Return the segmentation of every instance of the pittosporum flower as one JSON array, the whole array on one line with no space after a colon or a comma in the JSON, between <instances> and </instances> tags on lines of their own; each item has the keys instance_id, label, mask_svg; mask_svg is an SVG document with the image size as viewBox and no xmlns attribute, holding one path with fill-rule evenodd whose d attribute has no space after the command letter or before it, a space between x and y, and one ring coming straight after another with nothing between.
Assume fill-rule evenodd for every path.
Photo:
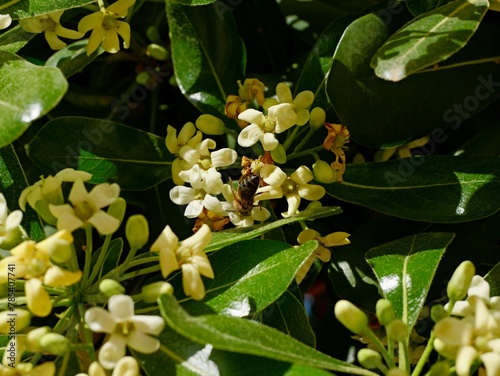
<instances>
[{"instance_id":1,"label":"pittosporum flower","mask_svg":"<svg viewBox=\"0 0 500 376\"><path fill-rule=\"evenodd\" d=\"M188 122L183 126L178 135L177 134L177 130L173 127L169 125L167 129L166 146L170 153L176 157L172 163L172 179L176 185L183 185L184 181L179 177L179 173L184 170L191 168L193 164L183 159L179 154L181 148L187 145L194 149L202 140L202 134L200 131L196 131L196 127L192 122Z\"/></svg>"},{"instance_id":2,"label":"pittosporum flower","mask_svg":"<svg viewBox=\"0 0 500 376\"><path fill-rule=\"evenodd\" d=\"M50 210L57 219L57 226L58 230L65 229L71 232L90 223L100 234L107 235L114 233L118 228L120 224L119 220L100 209L112 204L118 198L120 191L120 187L116 184L103 183L96 186L88 193L82 180L76 180L69 194L69 200L72 205L67 204L61 205L49 205Z\"/></svg>"},{"instance_id":3,"label":"pittosporum flower","mask_svg":"<svg viewBox=\"0 0 500 376\"><path fill-rule=\"evenodd\" d=\"M32 33L40 33L44 32L45 37L50 47L54 50L58 50L64 48L67 44L59 39L59 36L70 39L81 39L85 34L65 28L60 23L60 18L64 11L61 10L38 16L31 18L19 19L19 25L26 31Z\"/></svg>"},{"instance_id":4,"label":"pittosporum flower","mask_svg":"<svg viewBox=\"0 0 500 376\"><path fill-rule=\"evenodd\" d=\"M297 94L296 98L293 98L290 88L284 83L279 83L276 88L276 94L278 98L277 100L274 98L267 99L263 105L265 109L269 110L273 107L277 105L286 103L291 104L294 111L296 115L296 124L299 126L305 125L309 119L309 111L308 109L312 104L314 100L314 92L307 90L303 91Z\"/></svg>"},{"instance_id":5,"label":"pittosporum flower","mask_svg":"<svg viewBox=\"0 0 500 376\"><path fill-rule=\"evenodd\" d=\"M179 243L178 238L167 225L162 233L151 247L151 252L159 252L161 271L164 278L168 277L175 270L182 269L182 276L183 288L186 295L191 297L196 300L200 300L204 298L205 294L205 288L200 275L210 278L214 278L213 271L207 256L204 250L211 240L212 234L208 226L205 223L195 234Z\"/></svg>"},{"instance_id":6,"label":"pittosporum flower","mask_svg":"<svg viewBox=\"0 0 500 376\"><path fill-rule=\"evenodd\" d=\"M8 211L7 203L4 195L0 192L0 247L8 249L15 245L19 243L22 238L21 233L19 226L22 220L22 213L20 210L16 210L10 213Z\"/></svg>"},{"instance_id":7,"label":"pittosporum flower","mask_svg":"<svg viewBox=\"0 0 500 376\"><path fill-rule=\"evenodd\" d=\"M190 187L180 186L176 186L169 191L169 196L172 201L173 202L178 205L187 205L184 214L187 218L197 218L202 213L204 209L208 210L218 215L226 216L226 213L221 203L218 198L209 194L203 189L198 189Z\"/></svg>"},{"instance_id":8,"label":"pittosporum flower","mask_svg":"<svg viewBox=\"0 0 500 376\"><path fill-rule=\"evenodd\" d=\"M163 331L165 324L163 318L159 316L149 315L134 315L134 303L131 297L127 295L113 295L108 302L108 310L98 307L89 308L85 314L85 321L93 332L109 334L108 340L104 343L99 352L98 359L100 364L106 369L112 369L118 366L118 362L125 357L126 351L126 345L135 351L146 354L150 354L156 352L160 346L160 341L152 336L158 336Z\"/></svg>"},{"instance_id":9,"label":"pittosporum flower","mask_svg":"<svg viewBox=\"0 0 500 376\"><path fill-rule=\"evenodd\" d=\"M231 222L238 227L246 227L254 225L254 221L258 221L262 222L266 220L270 217L270 212L265 208L261 206L254 205L251 211L250 215L246 216L241 214L234 206L233 203L235 199L234 195L233 190L229 184L224 184L222 192L226 202L222 202L222 206L227 213Z\"/></svg>"},{"instance_id":10,"label":"pittosporum flower","mask_svg":"<svg viewBox=\"0 0 500 376\"><path fill-rule=\"evenodd\" d=\"M262 106L265 100L264 92L265 90L265 86L262 82L255 78L249 78L244 81L243 86L240 80L237 81L239 88L238 93L241 99L247 102L251 102L255 99L260 106Z\"/></svg>"},{"instance_id":11,"label":"pittosporum flower","mask_svg":"<svg viewBox=\"0 0 500 376\"><path fill-rule=\"evenodd\" d=\"M87 55L91 55L101 44L105 51L109 53L117 53L120 49L118 34L123 38L123 44L124 48L128 48L130 43L130 27L128 23L119 20L119 18L123 18L127 16L129 8L133 6L136 0L119 0L106 8L102 8L98 11L82 18L79 23L78 30L84 34L92 30L87 47Z\"/></svg>"}]
</instances>

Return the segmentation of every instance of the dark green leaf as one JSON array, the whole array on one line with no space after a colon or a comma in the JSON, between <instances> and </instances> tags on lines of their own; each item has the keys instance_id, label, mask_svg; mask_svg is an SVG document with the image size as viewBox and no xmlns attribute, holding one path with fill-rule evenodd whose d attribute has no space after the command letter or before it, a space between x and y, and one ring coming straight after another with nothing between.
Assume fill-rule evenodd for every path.
<instances>
[{"instance_id":1,"label":"dark green leaf","mask_svg":"<svg viewBox=\"0 0 500 376\"><path fill-rule=\"evenodd\" d=\"M383 80L375 76L369 62L377 50L391 35L388 25L373 12L356 20L346 30L337 48L327 82L327 94L341 122L349 128L352 139L361 144L377 147L399 145L428 133L442 132L442 128L458 128L464 120L472 116L500 96L500 64L490 63L477 64L472 61L487 58L483 49L476 49L464 58L454 61L454 65L424 71L396 83ZM398 23L399 18L406 19L404 15L393 15L389 25ZM482 42L472 38L469 45Z\"/></svg>"},{"instance_id":2,"label":"dark green leaf","mask_svg":"<svg viewBox=\"0 0 500 376\"><path fill-rule=\"evenodd\" d=\"M419 16L405 25L388 39L375 55L371 62L377 76L386 80L397 82L415 72L443 61L465 46L478 27L488 8L488 0L479 0L472 2L465 0L456 0L444 6Z\"/></svg>"},{"instance_id":3,"label":"dark green leaf","mask_svg":"<svg viewBox=\"0 0 500 376\"><path fill-rule=\"evenodd\" d=\"M454 234L448 233L424 233L403 238L372 249L367 253L366 258L376 275L384 295L393 305L396 316L404 321L410 331L415 323L422 308L438 265L447 247L452 241Z\"/></svg>"},{"instance_id":4,"label":"dark green leaf","mask_svg":"<svg viewBox=\"0 0 500 376\"><path fill-rule=\"evenodd\" d=\"M197 107L203 112L210 113L223 119L227 119L224 112L225 103L227 95L237 92L237 80L244 79L245 56L242 42L238 34L234 20L230 12L225 12L224 4L220 2L200 7L193 7L167 2L167 12L171 36L172 50L172 57L178 84L184 95Z\"/></svg>"},{"instance_id":5,"label":"dark green leaf","mask_svg":"<svg viewBox=\"0 0 500 376\"><path fill-rule=\"evenodd\" d=\"M213 233L211 242L207 247L205 251L207 252L219 249L225 247L243 240L249 240L276 228L299 221L306 220L312 220L318 218L326 217L340 213L343 211L338 207L320 207L322 208L305 210L291 217L278 220L268 224L264 225L253 226L249 228L243 228L218 232Z\"/></svg>"},{"instance_id":6,"label":"dark green leaf","mask_svg":"<svg viewBox=\"0 0 500 376\"><path fill-rule=\"evenodd\" d=\"M246 354L250 354L312 367L363 375L377 375L372 372L332 358L276 330L261 324L244 319L219 315L210 315L195 317L188 315L178 304L173 296L164 295L159 298L160 310L168 325L177 332L195 342L203 344L209 344L216 349Z\"/></svg>"},{"instance_id":7,"label":"dark green leaf","mask_svg":"<svg viewBox=\"0 0 500 376\"><path fill-rule=\"evenodd\" d=\"M13 19L33 17L34 16L45 14L56 11L69 9L72 8L79 7L95 2L91 0L53 0L49 1L43 0L21 0L2 10L2 14L10 14ZM14 2L10 0L0 0L0 6L10 3Z\"/></svg>"},{"instance_id":8,"label":"dark green leaf","mask_svg":"<svg viewBox=\"0 0 500 376\"><path fill-rule=\"evenodd\" d=\"M279 298L288 288L301 264L310 256L317 246L317 242L309 242L296 248L284 243L266 240L252 240L239 242L216 252L210 255L210 260L215 276L214 280L205 281L206 295L202 302L188 301L183 306L192 314L200 315L214 312L239 317L244 317L261 311ZM176 283L172 282L175 290L181 289L180 277Z\"/></svg>"},{"instance_id":9,"label":"dark green leaf","mask_svg":"<svg viewBox=\"0 0 500 376\"><path fill-rule=\"evenodd\" d=\"M16 53L30 41L36 34L25 32L19 25L14 27L0 35L0 50L12 53Z\"/></svg>"},{"instance_id":10,"label":"dark green leaf","mask_svg":"<svg viewBox=\"0 0 500 376\"><path fill-rule=\"evenodd\" d=\"M406 5L408 9L413 15L417 16L421 14L429 11L445 4L452 0L406 0Z\"/></svg>"},{"instance_id":11,"label":"dark green leaf","mask_svg":"<svg viewBox=\"0 0 500 376\"><path fill-rule=\"evenodd\" d=\"M86 46L87 48L88 39L84 39L75 42L54 53L46 62L45 65L59 68L64 73L65 77L69 77L76 73L80 72L83 68L89 64L104 51L101 47L90 56L87 56Z\"/></svg>"},{"instance_id":12,"label":"dark green leaf","mask_svg":"<svg viewBox=\"0 0 500 376\"><path fill-rule=\"evenodd\" d=\"M210 4L216 1L217 0L171 0L172 3L176 3L178 4L196 6Z\"/></svg>"},{"instance_id":13,"label":"dark green leaf","mask_svg":"<svg viewBox=\"0 0 500 376\"><path fill-rule=\"evenodd\" d=\"M306 312L304 306L303 298L299 286L293 282L280 298L264 310L261 314L263 324L274 328L314 348L316 345L315 335L312 329Z\"/></svg>"},{"instance_id":14,"label":"dark green leaf","mask_svg":"<svg viewBox=\"0 0 500 376\"><path fill-rule=\"evenodd\" d=\"M500 296L500 262L499 262L485 275L485 279L490 285L490 296Z\"/></svg>"},{"instance_id":15,"label":"dark green leaf","mask_svg":"<svg viewBox=\"0 0 500 376\"><path fill-rule=\"evenodd\" d=\"M336 198L368 207L381 212L403 218L421 221L440 223L464 222L486 217L498 211L500 207L500 165L498 157L482 156L416 156L409 158L380 162L348 165L343 184L326 185L327 192Z\"/></svg>"},{"instance_id":16,"label":"dark green leaf","mask_svg":"<svg viewBox=\"0 0 500 376\"><path fill-rule=\"evenodd\" d=\"M8 207L10 211L19 210L19 206L18 201L21 193L28 185L24 171L16 154L12 145L10 145L0 149L0 192L4 194ZM40 219L35 211L27 204L26 210L23 214L23 220L21 224L31 240L40 241L45 238L45 233Z\"/></svg>"},{"instance_id":17,"label":"dark green leaf","mask_svg":"<svg viewBox=\"0 0 500 376\"><path fill-rule=\"evenodd\" d=\"M31 123L51 110L62 98L67 89L68 85L63 75L57 68L36 66L8 52L0 51L0 147L6 146L22 135Z\"/></svg>"},{"instance_id":18,"label":"dark green leaf","mask_svg":"<svg viewBox=\"0 0 500 376\"><path fill-rule=\"evenodd\" d=\"M164 138L114 122L92 118L76 117L61 117L49 121L40 131L28 146L28 154L33 161L42 167L52 172L69 167L93 173L91 183L116 182L124 189L139 190L146 189L155 185L171 176L171 162L173 157L166 148Z\"/></svg>"},{"instance_id":19,"label":"dark green leaf","mask_svg":"<svg viewBox=\"0 0 500 376\"><path fill-rule=\"evenodd\" d=\"M461 155L483 155L500 156L500 151L498 147L500 144L500 122L489 127L484 129L459 148L458 149L455 154L459 153Z\"/></svg>"}]
</instances>

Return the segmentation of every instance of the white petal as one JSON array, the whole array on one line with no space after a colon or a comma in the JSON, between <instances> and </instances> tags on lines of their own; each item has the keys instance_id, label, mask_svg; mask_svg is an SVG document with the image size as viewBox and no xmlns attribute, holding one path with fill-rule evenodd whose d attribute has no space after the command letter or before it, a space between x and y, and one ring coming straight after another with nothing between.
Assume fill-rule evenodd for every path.
<instances>
[{"instance_id":1,"label":"white petal","mask_svg":"<svg viewBox=\"0 0 500 376\"><path fill-rule=\"evenodd\" d=\"M200 300L204 298L205 294L205 290L203 282L201 278L200 274L195 266L190 264L182 264L182 276L183 288L184 292L187 296L191 296L194 300Z\"/></svg>"},{"instance_id":2,"label":"white petal","mask_svg":"<svg viewBox=\"0 0 500 376\"><path fill-rule=\"evenodd\" d=\"M457 316L467 316L472 315L472 311L469 302L465 301L457 301L453 307L451 314ZM445 309L447 309L447 306L445 306Z\"/></svg>"},{"instance_id":3,"label":"white petal","mask_svg":"<svg viewBox=\"0 0 500 376\"><path fill-rule=\"evenodd\" d=\"M230 212L228 213L231 223L238 227L248 227L253 225L254 221L254 219L250 216L244 216L238 213L234 212Z\"/></svg>"},{"instance_id":4,"label":"white petal","mask_svg":"<svg viewBox=\"0 0 500 376\"><path fill-rule=\"evenodd\" d=\"M238 119L246 121L249 123L252 123L261 124L265 121L265 117L262 112L258 111L254 109L247 109L238 115Z\"/></svg>"},{"instance_id":5,"label":"white petal","mask_svg":"<svg viewBox=\"0 0 500 376\"><path fill-rule=\"evenodd\" d=\"M211 159L213 167L217 168L218 167L223 167L228 166L235 162L237 158L237 152L234 150L228 148L224 148L219 150L211 153Z\"/></svg>"},{"instance_id":6,"label":"white petal","mask_svg":"<svg viewBox=\"0 0 500 376\"><path fill-rule=\"evenodd\" d=\"M306 166L302 165L294 172L290 175L291 179L298 184L305 184L312 180L313 180L313 174L310 169Z\"/></svg>"},{"instance_id":7,"label":"white petal","mask_svg":"<svg viewBox=\"0 0 500 376\"><path fill-rule=\"evenodd\" d=\"M325 188L322 186L309 184L305 184L298 187L297 192L302 198L312 201L315 201L321 199L325 194Z\"/></svg>"},{"instance_id":8,"label":"white petal","mask_svg":"<svg viewBox=\"0 0 500 376\"><path fill-rule=\"evenodd\" d=\"M199 152L195 149L191 147L186 145L181 148L179 152L180 157L184 159L186 161L191 165L193 165L198 162L199 156L200 158Z\"/></svg>"},{"instance_id":9,"label":"white petal","mask_svg":"<svg viewBox=\"0 0 500 376\"><path fill-rule=\"evenodd\" d=\"M256 196L254 198L254 203L257 203L258 201L265 200L275 199L283 197L284 193L282 188L280 187L274 187L269 185L269 186L262 187L258 189Z\"/></svg>"},{"instance_id":10,"label":"white petal","mask_svg":"<svg viewBox=\"0 0 500 376\"><path fill-rule=\"evenodd\" d=\"M21 211L19 210L15 210L9 214L5 223L5 228L7 232L14 230L21 223L23 215Z\"/></svg>"},{"instance_id":11,"label":"white petal","mask_svg":"<svg viewBox=\"0 0 500 376\"><path fill-rule=\"evenodd\" d=\"M238 143L240 146L247 147L253 146L260 138L263 132L262 131L259 125L253 123L243 129L240 133L238 137Z\"/></svg>"},{"instance_id":12,"label":"white petal","mask_svg":"<svg viewBox=\"0 0 500 376\"><path fill-rule=\"evenodd\" d=\"M75 205L81 202L86 199L88 193L86 189L82 180L80 179L79 179L74 182L69 195L69 201L74 205Z\"/></svg>"},{"instance_id":13,"label":"white petal","mask_svg":"<svg viewBox=\"0 0 500 376\"><path fill-rule=\"evenodd\" d=\"M204 252L196 252L195 255L190 258L190 262L194 265L195 265L201 275L202 275L209 278L214 278L214 273L209 260L207 256Z\"/></svg>"},{"instance_id":14,"label":"white petal","mask_svg":"<svg viewBox=\"0 0 500 376\"><path fill-rule=\"evenodd\" d=\"M463 321L455 318L448 317L441 320L435 325L435 329L436 337L443 341L447 345L456 346L460 346L469 345L471 341L473 328L470 324Z\"/></svg>"},{"instance_id":15,"label":"white petal","mask_svg":"<svg viewBox=\"0 0 500 376\"><path fill-rule=\"evenodd\" d=\"M148 335L135 329L132 333L130 333L127 339L127 345L134 350L146 354L150 354L155 352L159 349L160 345L159 340Z\"/></svg>"},{"instance_id":16,"label":"white petal","mask_svg":"<svg viewBox=\"0 0 500 376\"><path fill-rule=\"evenodd\" d=\"M279 142L276 137L274 133L266 133L268 132L261 134L261 142L263 147L265 151L271 151L275 149L276 149L279 144Z\"/></svg>"},{"instance_id":17,"label":"white petal","mask_svg":"<svg viewBox=\"0 0 500 376\"><path fill-rule=\"evenodd\" d=\"M131 320L135 325L135 329L145 333L150 334L157 336L162 332L165 326L165 322L163 318L159 316L145 315L135 315Z\"/></svg>"},{"instance_id":18,"label":"white petal","mask_svg":"<svg viewBox=\"0 0 500 376\"><path fill-rule=\"evenodd\" d=\"M172 249L166 248L161 248L159 260L160 262L161 271L163 278L167 278L172 272L180 268L180 266L177 259L176 254Z\"/></svg>"},{"instance_id":19,"label":"white petal","mask_svg":"<svg viewBox=\"0 0 500 376\"><path fill-rule=\"evenodd\" d=\"M290 89L285 83L281 82L276 87L276 93L279 99L280 104L281 103L291 103L292 101L292 94Z\"/></svg>"},{"instance_id":20,"label":"white petal","mask_svg":"<svg viewBox=\"0 0 500 376\"><path fill-rule=\"evenodd\" d=\"M0 30L9 27L12 22L10 15L0 15Z\"/></svg>"},{"instance_id":21,"label":"white petal","mask_svg":"<svg viewBox=\"0 0 500 376\"><path fill-rule=\"evenodd\" d=\"M114 184L103 183L95 186L87 196L85 200L95 208L93 209L100 209L109 205L113 203L118 197L120 193L120 188L118 184L112 183Z\"/></svg>"},{"instance_id":22,"label":"white petal","mask_svg":"<svg viewBox=\"0 0 500 376\"><path fill-rule=\"evenodd\" d=\"M117 362L116 366L113 370L112 376L139 376L140 372L139 370L139 366L137 362L133 357L129 356L125 356ZM101 376L101 375L95 374L95 376ZM102 376L106 376L103 372ZM91 376L94 376L92 373ZM89 372L90 375L90 369Z\"/></svg>"},{"instance_id":23,"label":"white petal","mask_svg":"<svg viewBox=\"0 0 500 376\"><path fill-rule=\"evenodd\" d=\"M195 252L203 252L207 245L210 243L212 236L209 226L204 224L196 233L183 241L182 242L178 252L183 255L186 249L191 250Z\"/></svg>"},{"instance_id":24,"label":"white petal","mask_svg":"<svg viewBox=\"0 0 500 376\"><path fill-rule=\"evenodd\" d=\"M161 249L165 248L170 249L173 253L177 249L178 245L178 238L168 225L167 225L157 239L153 244L150 249L155 252L160 252Z\"/></svg>"},{"instance_id":25,"label":"white petal","mask_svg":"<svg viewBox=\"0 0 500 376\"><path fill-rule=\"evenodd\" d=\"M288 103L285 103L270 107L268 111L268 117L277 123L275 127L276 133L281 133L288 129L296 124L297 119L297 115L294 110L293 105Z\"/></svg>"},{"instance_id":26,"label":"white petal","mask_svg":"<svg viewBox=\"0 0 500 376\"><path fill-rule=\"evenodd\" d=\"M476 350L473 346L462 346L458 351L455 365L457 374L460 376L468 376L472 362L477 358L478 354Z\"/></svg>"},{"instance_id":27,"label":"white petal","mask_svg":"<svg viewBox=\"0 0 500 376\"><path fill-rule=\"evenodd\" d=\"M87 222L91 223L98 232L103 235L108 235L113 233L117 230L120 225L120 221L109 214L101 210L100 210L92 216Z\"/></svg>"},{"instance_id":28,"label":"white petal","mask_svg":"<svg viewBox=\"0 0 500 376\"><path fill-rule=\"evenodd\" d=\"M476 296L482 299L487 302L489 302L490 298L490 287L487 281L482 277L478 275L474 275L471 282L470 286L468 290L468 295L469 297L474 296Z\"/></svg>"},{"instance_id":29,"label":"white petal","mask_svg":"<svg viewBox=\"0 0 500 376\"><path fill-rule=\"evenodd\" d=\"M196 190L190 187L180 186L176 186L170 190L169 194L171 201L178 205L185 205L189 203L194 200L196 196Z\"/></svg>"},{"instance_id":30,"label":"white petal","mask_svg":"<svg viewBox=\"0 0 500 376\"><path fill-rule=\"evenodd\" d=\"M286 198L288 205L288 210L286 213L282 213L282 216L286 218L296 214L297 211L301 200L299 195L295 193L291 193L293 194L288 194L287 193Z\"/></svg>"},{"instance_id":31,"label":"white petal","mask_svg":"<svg viewBox=\"0 0 500 376\"><path fill-rule=\"evenodd\" d=\"M491 352L490 352L480 355L480 357L486 369L486 374L489 376L496 376L500 375L500 354L495 353Z\"/></svg>"},{"instance_id":32,"label":"white petal","mask_svg":"<svg viewBox=\"0 0 500 376\"><path fill-rule=\"evenodd\" d=\"M252 209L251 217L255 220L263 222L263 221L267 220L270 216L270 212L265 208L258 206Z\"/></svg>"},{"instance_id":33,"label":"white petal","mask_svg":"<svg viewBox=\"0 0 500 376\"><path fill-rule=\"evenodd\" d=\"M106 310L102 308L98 307L94 307L87 310L85 314L85 321L93 332L104 333L112 333L115 327L116 323L111 314Z\"/></svg>"},{"instance_id":34,"label":"white petal","mask_svg":"<svg viewBox=\"0 0 500 376\"><path fill-rule=\"evenodd\" d=\"M98 359L100 364L106 369L110 369L114 368L116 364L119 360L125 356L126 352L126 342L123 336L115 335L111 335L111 337L101 348L99 352Z\"/></svg>"},{"instance_id":35,"label":"white petal","mask_svg":"<svg viewBox=\"0 0 500 376\"><path fill-rule=\"evenodd\" d=\"M122 321L129 320L134 314L134 303L131 297L127 295L114 295L109 299L108 304L108 309L111 314L116 321Z\"/></svg>"},{"instance_id":36,"label":"white petal","mask_svg":"<svg viewBox=\"0 0 500 376\"><path fill-rule=\"evenodd\" d=\"M203 200L192 200L187 206L185 210L184 215L188 218L195 218L202 213L204 206Z\"/></svg>"},{"instance_id":37,"label":"white petal","mask_svg":"<svg viewBox=\"0 0 500 376\"><path fill-rule=\"evenodd\" d=\"M204 199L203 202L204 202L204 206L206 209L215 213L219 213L223 211L222 208L221 202L215 197L207 194Z\"/></svg>"},{"instance_id":38,"label":"white petal","mask_svg":"<svg viewBox=\"0 0 500 376\"><path fill-rule=\"evenodd\" d=\"M292 102L296 109L304 109L309 108L312 104L314 100L314 94L312 91L306 90L297 94L297 95Z\"/></svg>"},{"instance_id":39,"label":"white petal","mask_svg":"<svg viewBox=\"0 0 500 376\"><path fill-rule=\"evenodd\" d=\"M223 185L222 176L216 169L212 167L206 172L204 186L202 187L207 193L214 194L216 195L221 193Z\"/></svg>"},{"instance_id":40,"label":"white petal","mask_svg":"<svg viewBox=\"0 0 500 376\"><path fill-rule=\"evenodd\" d=\"M281 170L278 166L272 165L264 165L261 169L260 175L264 181L270 186L275 187L281 187L285 181L287 177L286 173Z\"/></svg>"}]
</instances>

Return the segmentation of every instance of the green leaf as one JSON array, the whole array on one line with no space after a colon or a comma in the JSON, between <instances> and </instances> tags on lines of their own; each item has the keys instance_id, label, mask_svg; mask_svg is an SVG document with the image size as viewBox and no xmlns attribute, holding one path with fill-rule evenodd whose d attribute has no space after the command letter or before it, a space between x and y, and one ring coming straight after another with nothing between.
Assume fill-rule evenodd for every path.
<instances>
[{"instance_id":1,"label":"green leaf","mask_svg":"<svg viewBox=\"0 0 500 376\"><path fill-rule=\"evenodd\" d=\"M291 247L285 243L267 240L253 240L239 242L216 252L210 255L210 262L214 271L215 279L205 281L206 295L202 302L188 301L182 306L192 314L198 315L216 312L221 314L242 317L261 311L279 298L287 289L293 280L301 264L310 256L317 246L317 242L309 242L296 248ZM177 283L171 281L176 291L182 289L180 278L177 278Z\"/></svg>"},{"instance_id":2,"label":"green leaf","mask_svg":"<svg viewBox=\"0 0 500 376\"><path fill-rule=\"evenodd\" d=\"M27 18L49 13L56 11L69 9L72 8L79 7L95 2L92 0L53 0L49 1L43 0L21 0L5 8L2 7L14 2L10 0L0 0L0 7L2 14L10 14L13 19L23 18Z\"/></svg>"},{"instance_id":3,"label":"green leaf","mask_svg":"<svg viewBox=\"0 0 500 376\"><path fill-rule=\"evenodd\" d=\"M21 193L28 185L24 171L16 153L12 145L10 145L0 149L0 192L4 194L8 207L10 211L19 210L19 206L18 201ZM35 211L27 204L26 210L23 214L23 220L21 224L24 229L31 240L40 241L45 238L45 233L40 219Z\"/></svg>"},{"instance_id":4,"label":"green leaf","mask_svg":"<svg viewBox=\"0 0 500 376\"><path fill-rule=\"evenodd\" d=\"M261 313L262 323L279 330L284 333L300 341L305 344L314 348L316 345L315 335L312 329L306 312L304 306L304 300L299 287L296 283L292 283L292 285L285 291L281 297Z\"/></svg>"},{"instance_id":5,"label":"green leaf","mask_svg":"<svg viewBox=\"0 0 500 376\"><path fill-rule=\"evenodd\" d=\"M358 204L393 216L420 221L443 223L465 222L486 217L498 211L500 207L500 165L498 157L484 156L415 156L410 158L362 164L353 164L348 166L342 184L327 185L326 189L329 194L341 200Z\"/></svg>"},{"instance_id":6,"label":"green leaf","mask_svg":"<svg viewBox=\"0 0 500 376\"><path fill-rule=\"evenodd\" d=\"M413 15L417 16L421 14L432 10L445 4L450 2L452 0L406 0L406 5L408 9Z\"/></svg>"},{"instance_id":7,"label":"green leaf","mask_svg":"<svg viewBox=\"0 0 500 376\"><path fill-rule=\"evenodd\" d=\"M327 82L327 94L342 124L347 126L354 141L364 145L378 147L388 147L402 144L426 134L442 133L445 128L457 129L462 123L500 96L499 86L500 64L490 63L478 63L481 59L490 58L483 49L473 47L482 43L477 33L471 40L468 46L453 57L454 61L453 65L429 69L395 83L386 81L375 76L370 65L372 57L380 47L391 35L390 27L406 20L404 13L393 15L391 23L387 24L373 12L354 21L346 30L337 48ZM462 54L467 49L469 54Z\"/></svg>"},{"instance_id":8,"label":"green leaf","mask_svg":"<svg viewBox=\"0 0 500 376\"><path fill-rule=\"evenodd\" d=\"M478 27L489 6L487 0L457 0L418 17L406 24L401 29L391 36L377 52L371 62L377 76L387 80L397 82L415 72L443 61L465 46Z\"/></svg>"},{"instance_id":9,"label":"green leaf","mask_svg":"<svg viewBox=\"0 0 500 376\"><path fill-rule=\"evenodd\" d=\"M188 315L178 304L174 296L164 295L159 298L159 304L162 315L170 327L180 334L193 341L202 344L209 344L216 349L239 353L250 354L312 367L363 375L377 375L372 372L332 358L274 329L258 323L239 318L217 315L210 315L195 317Z\"/></svg>"},{"instance_id":10,"label":"green leaf","mask_svg":"<svg viewBox=\"0 0 500 376\"><path fill-rule=\"evenodd\" d=\"M14 27L0 35L0 50L8 52L14 54L27 44L35 35L35 34L24 31L19 25Z\"/></svg>"},{"instance_id":11,"label":"green leaf","mask_svg":"<svg viewBox=\"0 0 500 376\"><path fill-rule=\"evenodd\" d=\"M204 251L208 252L219 249L244 240L249 240L276 228L299 221L308 220L325 217L341 213L343 211L338 207L320 207L322 208L305 210L291 217L278 220L265 225L260 225L244 228L239 228L223 231L213 233L211 242Z\"/></svg>"},{"instance_id":12,"label":"green leaf","mask_svg":"<svg viewBox=\"0 0 500 376\"><path fill-rule=\"evenodd\" d=\"M28 146L28 154L33 161L41 167L51 171L56 171L69 167L93 173L90 183L117 182L123 189L140 190L149 188L170 177L172 156L166 148L164 138L133 128L106 120L81 117L61 117L49 121L40 131Z\"/></svg>"},{"instance_id":13,"label":"green leaf","mask_svg":"<svg viewBox=\"0 0 500 376\"><path fill-rule=\"evenodd\" d=\"M484 278L490 285L490 296L500 296L500 262L498 262L484 277Z\"/></svg>"},{"instance_id":14,"label":"green leaf","mask_svg":"<svg viewBox=\"0 0 500 376\"><path fill-rule=\"evenodd\" d=\"M237 80L244 80L245 55L242 43L237 31L235 22L230 12L224 12L224 5L219 2L201 7L192 7L167 2L167 11L172 47L172 57L178 84L184 95L202 112L207 113L227 119L224 112L226 96L237 92Z\"/></svg>"},{"instance_id":15,"label":"green leaf","mask_svg":"<svg viewBox=\"0 0 500 376\"><path fill-rule=\"evenodd\" d=\"M0 51L0 114L0 147L6 146L22 135L32 122L44 115L57 105L66 91L68 85L63 75L57 68L36 66L8 52Z\"/></svg>"},{"instance_id":16,"label":"green leaf","mask_svg":"<svg viewBox=\"0 0 500 376\"><path fill-rule=\"evenodd\" d=\"M83 68L95 60L95 58L105 51L101 47L95 52L88 57L86 49L88 43L88 39L84 39L75 42L54 53L46 62L45 65L59 68L63 73L65 77L69 77L76 73L80 72Z\"/></svg>"},{"instance_id":17,"label":"green leaf","mask_svg":"<svg viewBox=\"0 0 500 376\"><path fill-rule=\"evenodd\" d=\"M185 5L196 6L210 4L215 2L217 0L169 0L173 3Z\"/></svg>"},{"instance_id":18,"label":"green leaf","mask_svg":"<svg viewBox=\"0 0 500 376\"><path fill-rule=\"evenodd\" d=\"M447 247L455 237L453 233L424 233L407 237L373 248L367 253L366 258L376 275L384 295L393 305L396 316L407 324L409 332L415 323L423 306L437 267Z\"/></svg>"}]
</instances>

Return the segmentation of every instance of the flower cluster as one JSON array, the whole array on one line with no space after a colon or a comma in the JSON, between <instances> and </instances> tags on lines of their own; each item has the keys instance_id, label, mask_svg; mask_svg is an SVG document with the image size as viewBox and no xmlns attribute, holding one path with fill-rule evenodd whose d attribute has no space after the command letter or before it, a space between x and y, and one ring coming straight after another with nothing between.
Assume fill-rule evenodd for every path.
<instances>
[{"instance_id":1,"label":"flower cluster","mask_svg":"<svg viewBox=\"0 0 500 376\"><path fill-rule=\"evenodd\" d=\"M22 213L20 210L16 210L10 213L9 213L6 200L2 193L0 193L0 248L8 249L19 243L21 239L21 232L19 226L22 220Z\"/></svg>"}]
</instances>

